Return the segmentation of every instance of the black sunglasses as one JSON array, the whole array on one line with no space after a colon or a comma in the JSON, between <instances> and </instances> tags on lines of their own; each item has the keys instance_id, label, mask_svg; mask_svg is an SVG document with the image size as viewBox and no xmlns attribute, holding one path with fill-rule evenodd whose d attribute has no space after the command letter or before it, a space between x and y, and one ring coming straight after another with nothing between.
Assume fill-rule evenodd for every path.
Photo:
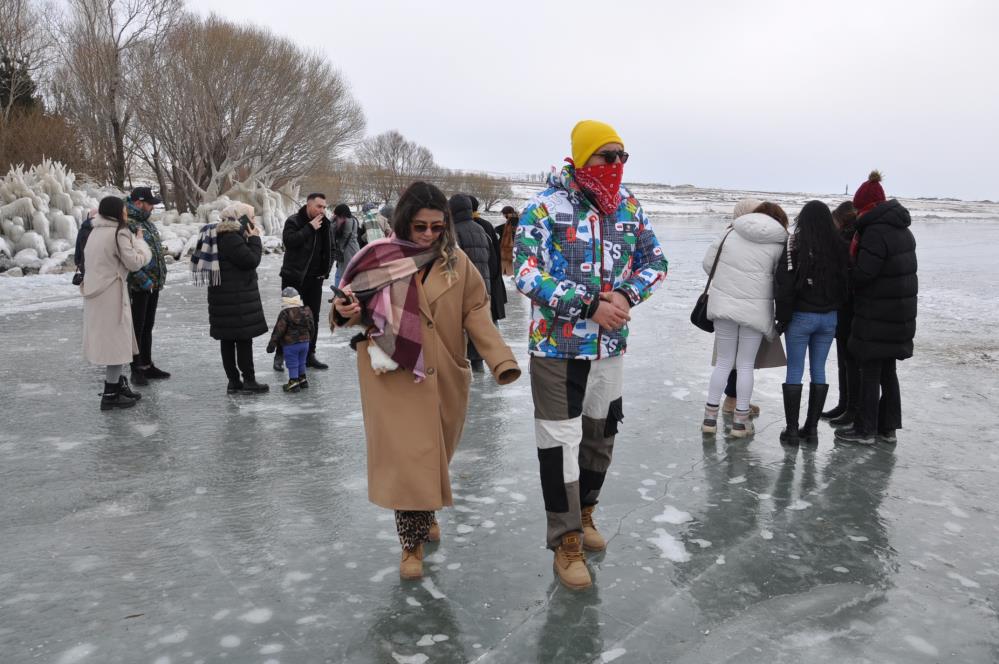
<instances>
[{"instance_id":1,"label":"black sunglasses","mask_svg":"<svg viewBox=\"0 0 999 664\"><path fill-rule=\"evenodd\" d=\"M628 163L629 153L623 150L606 150L608 151L596 152L594 154L603 158L607 164L613 164L618 158L622 164Z\"/></svg>"}]
</instances>

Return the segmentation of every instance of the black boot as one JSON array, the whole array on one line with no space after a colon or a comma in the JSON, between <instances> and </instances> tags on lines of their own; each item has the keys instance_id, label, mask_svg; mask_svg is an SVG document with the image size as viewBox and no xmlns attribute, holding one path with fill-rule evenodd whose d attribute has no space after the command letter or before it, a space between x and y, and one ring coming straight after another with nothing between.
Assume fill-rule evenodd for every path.
<instances>
[{"instance_id":1,"label":"black boot","mask_svg":"<svg viewBox=\"0 0 999 664\"><path fill-rule=\"evenodd\" d=\"M147 379L167 379L171 377L171 374L159 368L152 364L143 370L143 372Z\"/></svg>"},{"instance_id":2,"label":"black boot","mask_svg":"<svg viewBox=\"0 0 999 664\"><path fill-rule=\"evenodd\" d=\"M251 376L244 375L242 390L243 394L256 394L270 391L269 390L269 385L257 383L254 376L250 375Z\"/></svg>"},{"instance_id":3,"label":"black boot","mask_svg":"<svg viewBox=\"0 0 999 664\"><path fill-rule=\"evenodd\" d=\"M299 385L300 389L308 389L309 385L307 376L305 372L300 372L299 379Z\"/></svg>"},{"instance_id":4,"label":"black boot","mask_svg":"<svg viewBox=\"0 0 999 664\"><path fill-rule=\"evenodd\" d=\"M141 394L131 390L128 379L123 375L119 377L118 385L120 394L124 397L136 401L141 399Z\"/></svg>"},{"instance_id":5,"label":"black boot","mask_svg":"<svg viewBox=\"0 0 999 664\"><path fill-rule=\"evenodd\" d=\"M318 360L314 352L310 352L307 356L306 361L306 367L311 368L322 370L328 369L328 364L322 362Z\"/></svg>"},{"instance_id":6,"label":"black boot","mask_svg":"<svg viewBox=\"0 0 999 664\"><path fill-rule=\"evenodd\" d=\"M284 371L284 359L280 347L279 347L275 353L273 364L273 368L275 371L282 372Z\"/></svg>"},{"instance_id":7,"label":"black boot","mask_svg":"<svg viewBox=\"0 0 999 664\"><path fill-rule=\"evenodd\" d=\"M801 436L811 443L817 442L817 426L828 392L829 384L822 384L810 383L809 388L809 395L806 420L801 429Z\"/></svg>"},{"instance_id":8,"label":"black boot","mask_svg":"<svg viewBox=\"0 0 999 664\"><path fill-rule=\"evenodd\" d=\"M846 412L847 408L845 403L841 402L829 411L825 411L821 413L821 419L832 420L839 418Z\"/></svg>"},{"instance_id":9,"label":"black boot","mask_svg":"<svg viewBox=\"0 0 999 664\"><path fill-rule=\"evenodd\" d=\"M830 420L830 424L837 429L842 428L849 428L853 426L856 416L856 412L848 407L840 416Z\"/></svg>"},{"instance_id":10,"label":"black boot","mask_svg":"<svg viewBox=\"0 0 999 664\"><path fill-rule=\"evenodd\" d=\"M101 401L100 410L105 411L117 408L129 408L135 405L136 401L125 397L121 393L121 387L120 383L111 383L105 382Z\"/></svg>"},{"instance_id":11,"label":"black boot","mask_svg":"<svg viewBox=\"0 0 999 664\"><path fill-rule=\"evenodd\" d=\"M785 414L786 428L780 433L780 441L785 444L792 445L797 445L799 441L799 417L802 388L801 384L786 384L782 384L784 410Z\"/></svg>"},{"instance_id":12,"label":"black boot","mask_svg":"<svg viewBox=\"0 0 999 664\"><path fill-rule=\"evenodd\" d=\"M243 389L244 386L242 381L238 379L234 380L233 379L229 379L226 390L227 394L233 394L240 393Z\"/></svg>"},{"instance_id":13,"label":"black boot","mask_svg":"<svg viewBox=\"0 0 999 664\"><path fill-rule=\"evenodd\" d=\"M131 382L138 386L144 386L148 385L148 379L143 369L139 368L137 364L133 362L131 365Z\"/></svg>"}]
</instances>

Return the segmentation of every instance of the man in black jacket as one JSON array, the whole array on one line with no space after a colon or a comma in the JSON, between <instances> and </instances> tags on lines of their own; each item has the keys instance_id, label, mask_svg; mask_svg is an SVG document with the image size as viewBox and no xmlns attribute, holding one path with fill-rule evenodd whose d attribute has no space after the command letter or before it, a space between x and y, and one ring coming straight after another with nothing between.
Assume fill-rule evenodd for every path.
<instances>
[{"instance_id":1,"label":"man in black jacket","mask_svg":"<svg viewBox=\"0 0 999 664\"><path fill-rule=\"evenodd\" d=\"M285 249L281 272L281 288L292 287L298 291L305 306L309 307L315 320L319 320L324 281L329 278L334 259L333 234L331 225L325 214L327 204L325 195L321 193L310 193L307 198L307 204L285 221L282 237ZM319 325L317 324L312 335L306 366L317 369L327 369L328 365L318 360L315 353ZM279 349L275 354L274 367L275 371L283 371L283 358Z\"/></svg>"},{"instance_id":2,"label":"man in black jacket","mask_svg":"<svg viewBox=\"0 0 999 664\"><path fill-rule=\"evenodd\" d=\"M912 357L916 323L918 289L916 243L910 230L911 220L909 212L896 200L886 201L880 183L881 175L875 170L855 194L854 203L857 209L856 237L850 251L854 261L850 273L854 296L854 315L848 347L860 365L861 380L860 397L855 422L851 428L838 430L835 437L840 441L864 444L896 442L896 429L901 428L901 404L896 362Z\"/></svg>"},{"instance_id":3,"label":"man in black jacket","mask_svg":"<svg viewBox=\"0 0 999 664\"><path fill-rule=\"evenodd\" d=\"M500 242L500 238L493 226L478 214L479 202L474 196L469 196L472 206L473 219L486 233L492 246L489 263L490 269L490 281L485 284L490 293L492 318L494 323L505 318L505 305L507 301L507 296L502 274Z\"/></svg>"},{"instance_id":4,"label":"man in black jacket","mask_svg":"<svg viewBox=\"0 0 999 664\"><path fill-rule=\"evenodd\" d=\"M482 277L488 293L491 281L490 265L492 252L492 244L487 234L473 218L473 206L469 196L462 194L455 194L449 201L449 207L458 245L468 256ZM467 350L472 370L476 372L484 372L483 359L469 339Z\"/></svg>"}]
</instances>

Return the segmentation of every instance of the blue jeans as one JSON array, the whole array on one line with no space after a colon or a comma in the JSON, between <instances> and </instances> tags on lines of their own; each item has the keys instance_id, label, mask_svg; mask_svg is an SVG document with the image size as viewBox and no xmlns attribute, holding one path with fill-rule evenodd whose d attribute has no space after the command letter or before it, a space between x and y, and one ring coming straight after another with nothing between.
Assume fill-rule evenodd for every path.
<instances>
[{"instance_id":1,"label":"blue jeans","mask_svg":"<svg viewBox=\"0 0 999 664\"><path fill-rule=\"evenodd\" d=\"M817 384L826 384L825 365L830 348L835 335L837 323L837 312L817 313L795 311L784 336L787 348L787 361L786 384L802 384L806 350L808 351L811 382Z\"/></svg>"},{"instance_id":2,"label":"blue jeans","mask_svg":"<svg viewBox=\"0 0 999 664\"><path fill-rule=\"evenodd\" d=\"M290 379L297 379L305 372L306 366L306 361L309 350L309 341L303 341L296 343L283 346L284 356Z\"/></svg>"}]
</instances>

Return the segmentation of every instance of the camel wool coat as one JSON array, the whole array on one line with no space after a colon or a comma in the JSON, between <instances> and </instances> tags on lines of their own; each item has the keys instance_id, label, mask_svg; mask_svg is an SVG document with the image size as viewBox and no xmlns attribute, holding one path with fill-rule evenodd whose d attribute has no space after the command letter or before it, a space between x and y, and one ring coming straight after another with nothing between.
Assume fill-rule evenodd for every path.
<instances>
[{"instance_id":1,"label":"camel wool coat","mask_svg":"<svg viewBox=\"0 0 999 664\"><path fill-rule=\"evenodd\" d=\"M126 280L129 273L137 270L146 265L152 258L151 250L145 241L140 239L126 227L119 229L116 221L96 215L84 252L85 276L79 290L84 297L83 350L86 360L98 365L118 365L130 363L138 348L134 334L129 294Z\"/></svg>"},{"instance_id":2,"label":"camel wool coat","mask_svg":"<svg viewBox=\"0 0 999 664\"><path fill-rule=\"evenodd\" d=\"M416 384L412 371L401 369L379 375L372 370L367 340L357 344L357 361L367 448L368 492L370 501L385 508L410 511L434 511L453 504L448 467L461 437L467 409L471 373L466 354L466 330L499 384L508 384L518 379L521 371L511 351L492 322L489 298L479 272L464 253L458 250L456 278L449 284L440 261L434 262L425 281L417 277L426 379Z\"/></svg>"}]
</instances>

